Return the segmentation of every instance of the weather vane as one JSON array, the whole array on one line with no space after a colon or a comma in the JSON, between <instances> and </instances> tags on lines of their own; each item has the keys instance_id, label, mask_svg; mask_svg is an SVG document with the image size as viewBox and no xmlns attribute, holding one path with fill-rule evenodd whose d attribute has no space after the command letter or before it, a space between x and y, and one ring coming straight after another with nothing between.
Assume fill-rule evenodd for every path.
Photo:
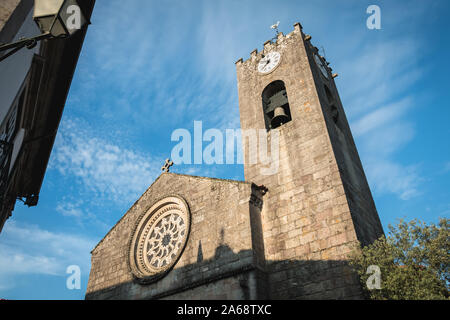
<instances>
[{"instance_id":1,"label":"weather vane","mask_svg":"<svg viewBox=\"0 0 450 320\"><path fill-rule=\"evenodd\" d=\"M275 40L278 38L279 31L278 26L279 28L280 21L278 21L278 22L270 27L273 31L274 29L276 33L276 36L272 39Z\"/></svg>"}]
</instances>

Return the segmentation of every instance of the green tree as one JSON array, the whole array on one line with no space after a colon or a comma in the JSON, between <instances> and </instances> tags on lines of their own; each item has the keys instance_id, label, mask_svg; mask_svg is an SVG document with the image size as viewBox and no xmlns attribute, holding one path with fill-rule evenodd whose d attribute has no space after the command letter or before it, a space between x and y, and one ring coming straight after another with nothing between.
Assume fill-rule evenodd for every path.
<instances>
[{"instance_id":1,"label":"green tree","mask_svg":"<svg viewBox=\"0 0 450 320\"><path fill-rule=\"evenodd\" d=\"M439 225L429 224L416 220L409 222L401 220L396 227L389 225L389 233L388 237L383 236L370 245L355 249L350 262L359 275L362 285L368 298L379 300L393 299L406 300L416 300L449 299L449 282L450 242L449 219L440 219ZM367 283L373 280L372 273L367 273L369 266L378 266L381 278L381 285L379 289L369 289Z\"/></svg>"}]
</instances>

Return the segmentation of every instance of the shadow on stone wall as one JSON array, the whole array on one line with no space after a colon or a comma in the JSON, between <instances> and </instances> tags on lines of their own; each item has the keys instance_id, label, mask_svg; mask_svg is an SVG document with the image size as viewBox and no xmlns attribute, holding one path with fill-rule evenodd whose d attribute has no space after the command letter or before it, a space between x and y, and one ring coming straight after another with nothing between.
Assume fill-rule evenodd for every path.
<instances>
[{"instance_id":1,"label":"shadow on stone wall","mask_svg":"<svg viewBox=\"0 0 450 320\"><path fill-rule=\"evenodd\" d=\"M166 277L175 272L175 284L163 289L158 287L157 283L142 285L134 281L123 283L86 294L86 300L133 299L186 299L197 299L201 300L214 299L230 299L229 290L236 290L236 283L240 287L241 299L269 299L273 300L282 299L360 299L364 298L358 278L346 261L338 260L292 260L266 261L264 266L258 267L253 262L247 263L239 263L245 259L252 262L253 252L249 249L235 254L227 245L220 245L216 249L214 258L204 260L200 253L197 263L173 269ZM227 278L233 280L235 284L232 288L228 286ZM224 257L229 263L223 265ZM211 293L211 286L215 286Z\"/></svg>"}]
</instances>

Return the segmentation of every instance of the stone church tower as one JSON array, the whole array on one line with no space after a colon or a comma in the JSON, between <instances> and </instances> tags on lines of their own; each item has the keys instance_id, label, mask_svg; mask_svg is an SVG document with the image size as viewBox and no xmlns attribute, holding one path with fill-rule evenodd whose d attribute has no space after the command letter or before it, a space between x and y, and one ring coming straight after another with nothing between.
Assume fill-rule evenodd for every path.
<instances>
[{"instance_id":1,"label":"stone church tower","mask_svg":"<svg viewBox=\"0 0 450 320\"><path fill-rule=\"evenodd\" d=\"M298 22L291 33L286 36L280 33L275 41L267 41L262 52L253 51L248 61L238 60L237 69L241 126L243 130L261 129L266 132L268 143L277 138L279 142L279 168L271 175L261 174L262 164L249 163L244 166L246 182L197 177L164 172L92 251L92 264L86 299L339 299L362 298L362 293L357 277L347 265L347 256L357 242L367 245L383 234L382 228L334 81L328 64L311 43L311 37L304 34Z\"/></svg>"},{"instance_id":2,"label":"stone church tower","mask_svg":"<svg viewBox=\"0 0 450 320\"><path fill-rule=\"evenodd\" d=\"M331 70L324 58L319 55L318 49L311 44L311 36L303 34L301 25L296 23L293 32L285 36L279 32L277 42L267 41L262 52L253 51L248 61L238 60L237 65L241 126L243 130L253 128L267 128L269 141L273 130L279 131L279 169L276 175L262 176L259 164L245 166L245 180L268 187L261 216L265 257L272 297L280 298L301 297L330 298L349 297L357 294L350 285L352 280L345 265L345 259L353 243L358 240L364 245L372 242L384 233L375 206L337 90ZM286 268L278 261L289 261L293 259L298 260L298 268ZM337 289L330 289L341 286L342 282L349 284Z\"/></svg>"}]
</instances>

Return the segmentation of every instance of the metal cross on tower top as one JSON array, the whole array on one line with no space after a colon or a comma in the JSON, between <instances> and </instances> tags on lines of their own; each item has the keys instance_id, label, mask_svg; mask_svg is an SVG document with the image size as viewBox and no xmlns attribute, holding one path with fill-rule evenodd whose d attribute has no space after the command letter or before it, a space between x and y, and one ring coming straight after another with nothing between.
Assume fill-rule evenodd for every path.
<instances>
[{"instance_id":1,"label":"metal cross on tower top","mask_svg":"<svg viewBox=\"0 0 450 320\"><path fill-rule=\"evenodd\" d=\"M171 159L166 159L165 162L164 166L160 169L164 172L169 172L171 166L172 167L174 165L173 161L169 160Z\"/></svg>"}]
</instances>

